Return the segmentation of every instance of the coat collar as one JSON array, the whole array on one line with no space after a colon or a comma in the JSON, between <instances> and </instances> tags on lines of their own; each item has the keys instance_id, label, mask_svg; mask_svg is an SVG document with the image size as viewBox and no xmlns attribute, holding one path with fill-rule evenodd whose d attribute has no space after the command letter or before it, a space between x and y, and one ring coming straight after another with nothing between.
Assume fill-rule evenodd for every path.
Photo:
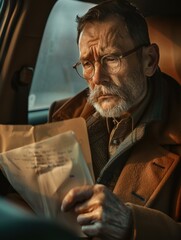
<instances>
[{"instance_id":1,"label":"coat collar","mask_svg":"<svg viewBox=\"0 0 181 240\"><path fill-rule=\"evenodd\" d=\"M66 102L58 108L57 108L56 112L54 112L52 117L52 121L58 121L65 120L78 117L83 117L85 120L95 112L95 109L87 102L88 88L87 88L85 89L72 98L71 98Z\"/></svg>"}]
</instances>

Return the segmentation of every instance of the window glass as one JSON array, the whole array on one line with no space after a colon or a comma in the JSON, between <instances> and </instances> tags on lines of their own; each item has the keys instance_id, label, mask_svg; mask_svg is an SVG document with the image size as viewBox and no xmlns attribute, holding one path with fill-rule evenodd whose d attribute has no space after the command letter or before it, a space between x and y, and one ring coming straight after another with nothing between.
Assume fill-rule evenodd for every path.
<instances>
[{"instance_id":1,"label":"window glass","mask_svg":"<svg viewBox=\"0 0 181 240\"><path fill-rule=\"evenodd\" d=\"M0 0L0 34L2 31L2 24L3 14L3 10L4 0Z\"/></svg>"},{"instance_id":2,"label":"window glass","mask_svg":"<svg viewBox=\"0 0 181 240\"><path fill-rule=\"evenodd\" d=\"M71 0L59 0L55 5L52 10L48 19L44 33L38 57L33 78L32 86L30 91L29 100L29 110L47 109L53 101L62 99L67 98L74 95L86 87L86 84L84 80L80 78L72 67L78 60L78 49L76 41L77 29L76 31L77 25L75 20L77 15L81 16L94 4L88 3Z\"/></svg>"},{"instance_id":3,"label":"window glass","mask_svg":"<svg viewBox=\"0 0 181 240\"><path fill-rule=\"evenodd\" d=\"M3 4L3 0L0 0L0 14L2 9Z\"/></svg>"}]
</instances>

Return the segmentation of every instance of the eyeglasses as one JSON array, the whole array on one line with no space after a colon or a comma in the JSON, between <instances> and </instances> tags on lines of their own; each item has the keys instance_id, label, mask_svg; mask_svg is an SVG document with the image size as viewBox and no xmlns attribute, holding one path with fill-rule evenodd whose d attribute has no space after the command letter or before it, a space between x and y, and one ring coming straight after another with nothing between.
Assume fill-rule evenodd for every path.
<instances>
[{"instance_id":1,"label":"eyeglasses","mask_svg":"<svg viewBox=\"0 0 181 240\"><path fill-rule=\"evenodd\" d=\"M146 45L140 45L140 46L133 48L133 49L126 52L121 55L118 56L114 55L107 55L103 56L100 60L100 62L102 66L103 71L107 74L107 73L112 74L116 74L121 68L122 63L121 59L135 52L144 46ZM91 79L94 76L95 72L95 65L90 61L86 60L84 61L80 61L76 63L73 67L81 78L87 79Z\"/></svg>"}]
</instances>

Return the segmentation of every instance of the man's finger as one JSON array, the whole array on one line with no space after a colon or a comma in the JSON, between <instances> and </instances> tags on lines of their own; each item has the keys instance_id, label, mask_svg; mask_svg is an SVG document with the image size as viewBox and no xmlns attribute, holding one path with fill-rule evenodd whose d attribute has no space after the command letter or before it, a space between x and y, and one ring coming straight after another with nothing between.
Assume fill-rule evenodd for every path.
<instances>
[{"instance_id":1,"label":"man's finger","mask_svg":"<svg viewBox=\"0 0 181 240\"><path fill-rule=\"evenodd\" d=\"M101 220L101 217L99 213L93 212L89 212L87 213L86 213L78 215L77 220L77 222L81 225L89 225Z\"/></svg>"},{"instance_id":2,"label":"man's finger","mask_svg":"<svg viewBox=\"0 0 181 240\"><path fill-rule=\"evenodd\" d=\"M93 194L93 190L91 186L84 186L82 187L77 187L72 189L67 193L62 202L61 209L61 211L66 211L70 210L70 209L75 207L76 204L86 200L90 198Z\"/></svg>"}]
</instances>

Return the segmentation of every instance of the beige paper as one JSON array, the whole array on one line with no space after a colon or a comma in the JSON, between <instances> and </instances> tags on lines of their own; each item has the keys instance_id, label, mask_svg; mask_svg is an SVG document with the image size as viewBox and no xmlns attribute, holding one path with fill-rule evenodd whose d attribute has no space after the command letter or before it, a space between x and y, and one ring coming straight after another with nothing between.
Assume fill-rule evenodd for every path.
<instances>
[{"instance_id":1,"label":"beige paper","mask_svg":"<svg viewBox=\"0 0 181 240\"><path fill-rule=\"evenodd\" d=\"M43 124L34 126L30 125L0 125L0 152L4 152L12 149L24 146L31 143L37 142L42 140L70 130L72 130L75 134L78 141L81 146L82 151L85 159L89 168L91 174L94 179L94 173L93 175L91 156L88 137L87 130L86 121L82 118L75 118L69 120L57 122Z\"/></svg>"},{"instance_id":2,"label":"beige paper","mask_svg":"<svg viewBox=\"0 0 181 240\"><path fill-rule=\"evenodd\" d=\"M90 151L85 121L81 118L74 119L62 122L52 123L36 126L8 126L2 125L0 126L1 136L1 145L0 164L4 173L11 184L29 204L37 214L53 218L58 218L63 219L68 222L78 235L82 236L80 228L76 222L75 218L72 214L62 213L60 211L60 203L67 191L76 186L87 184L93 184L93 178L90 173L92 172ZM87 166L85 158L88 164Z\"/></svg>"}]
</instances>

